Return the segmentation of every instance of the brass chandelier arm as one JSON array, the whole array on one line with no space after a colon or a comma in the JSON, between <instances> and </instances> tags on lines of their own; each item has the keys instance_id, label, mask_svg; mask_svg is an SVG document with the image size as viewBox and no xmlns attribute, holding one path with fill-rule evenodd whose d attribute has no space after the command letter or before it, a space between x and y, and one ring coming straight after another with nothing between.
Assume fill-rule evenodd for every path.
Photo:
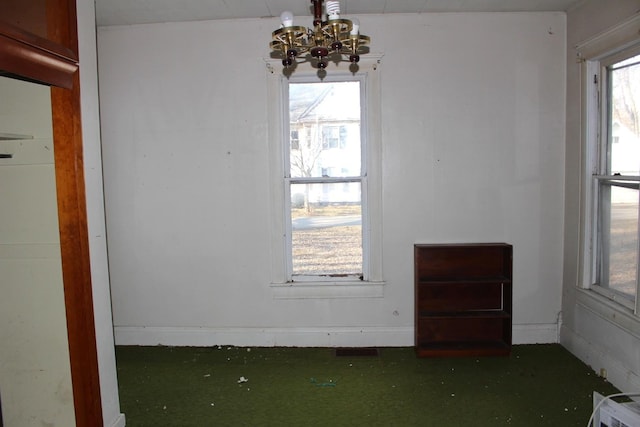
<instances>
[{"instance_id":1,"label":"brass chandelier arm","mask_svg":"<svg viewBox=\"0 0 640 427\"><path fill-rule=\"evenodd\" d=\"M354 36L352 34L349 38L342 41L345 49L348 49L348 52L343 53L350 53L357 54L361 47L367 46L370 42L370 37L362 35L358 35ZM362 53L364 52L359 52Z\"/></svg>"},{"instance_id":2,"label":"brass chandelier arm","mask_svg":"<svg viewBox=\"0 0 640 427\"><path fill-rule=\"evenodd\" d=\"M328 20L327 22L323 23L322 29L324 33L328 36L337 38L341 35L345 34L348 35L353 27L352 21L345 19L341 19Z\"/></svg>"},{"instance_id":3,"label":"brass chandelier arm","mask_svg":"<svg viewBox=\"0 0 640 427\"><path fill-rule=\"evenodd\" d=\"M284 27L274 31L273 30L272 37L274 41L278 41L284 44L292 45L297 44L304 44L304 39L308 38L308 31L306 27L300 26Z\"/></svg>"}]
</instances>

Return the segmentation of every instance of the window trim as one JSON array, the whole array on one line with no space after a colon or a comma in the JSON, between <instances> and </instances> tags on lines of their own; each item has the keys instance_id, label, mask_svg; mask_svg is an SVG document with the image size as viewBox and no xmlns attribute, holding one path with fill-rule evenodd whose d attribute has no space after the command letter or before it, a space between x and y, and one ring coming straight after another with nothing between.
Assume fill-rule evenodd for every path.
<instances>
[{"instance_id":1,"label":"window trim","mask_svg":"<svg viewBox=\"0 0 640 427\"><path fill-rule=\"evenodd\" d=\"M604 146L602 138L608 138L608 112L601 108L601 100L607 99L608 88L604 78L607 66L619 61L621 57L627 56L629 52L640 51L640 12L616 26L597 35L576 46L577 59L581 64L581 86L582 96L581 106L582 128L582 169L581 208L580 255L578 287L586 291L601 296L615 305L622 311L636 318L640 315L640 285L637 286L635 304L615 291L596 285L599 241L598 218L599 190L600 182L614 179L621 180L620 176L600 175L605 157L601 151ZM634 177L624 176L623 179L635 181Z\"/></svg>"},{"instance_id":2,"label":"window trim","mask_svg":"<svg viewBox=\"0 0 640 427\"><path fill-rule=\"evenodd\" d=\"M288 77L284 75L280 61L265 60L267 69L267 89L269 136L269 162L270 196L269 225L270 229L271 275L270 285L275 298L307 298L382 297L384 285L382 263L382 190L380 96L380 69L381 55L369 54L359 62L359 70L355 75L361 78L362 108L366 123L361 128L361 136L367 143L367 148L362 156L362 167L366 174L362 181L362 198L366 198L367 208L362 217L363 240L363 262L364 280L338 280L330 276L326 280L288 281L287 223L286 192L283 183L286 157L282 142L283 137L289 130L284 118L288 116L282 90L289 77L292 81L309 81L318 72L308 64L298 64L294 74ZM349 63L331 64L325 79L354 80L354 74L349 69Z\"/></svg>"}]
</instances>

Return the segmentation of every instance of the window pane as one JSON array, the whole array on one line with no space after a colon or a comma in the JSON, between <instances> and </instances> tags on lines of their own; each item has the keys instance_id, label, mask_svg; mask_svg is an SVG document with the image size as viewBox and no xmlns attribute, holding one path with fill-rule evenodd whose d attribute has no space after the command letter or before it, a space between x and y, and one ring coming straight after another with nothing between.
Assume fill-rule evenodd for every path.
<instances>
[{"instance_id":1,"label":"window pane","mask_svg":"<svg viewBox=\"0 0 640 427\"><path fill-rule=\"evenodd\" d=\"M360 101L360 81L351 82L289 83L289 107L290 133L297 136L297 142L289 144L290 177L327 177L361 176Z\"/></svg>"},{"instance_id":2,"label":"window pane","mask_svg":"<svg viewBox=\"0 0 640 427\"><path fill-rule=\"evenodd\" d=\"M619 173L623 175L640 175L640 55L612 65L609 69L611 84L610 125L610 136L609 140L610 150L610 174Z\"/></svg>"},{"instance_id":3,"label":"window pane","mask_svg":"<svg viewBox=\"0 0 640 427\"><path fill-rule=\"evenodd\" d=\"M361 204L361 182L356 182L336 183L291 184L291 193L292 243L293 275L332 275L336 276L351 275L362 275L362 227Z\"/></svg>"},{"instance_id":4,"label":"window pane","mask_svg":"<svg viewBox=\"0 0 640 427\"><path fill-rule=\"evenodd\" d=\"M632 299L635 299L638 252L638 189L624 188L610 185L610 198L604 202L610 202L610 213L607 218L603 216L605 220L603 226L603 239L609 241L608 251L603 250L603 271L608 278L608 288L620 292ZM604 279L602 285L607 283ZM609 187L608 183L603 185Z\"/></svg>"}]
</instances>

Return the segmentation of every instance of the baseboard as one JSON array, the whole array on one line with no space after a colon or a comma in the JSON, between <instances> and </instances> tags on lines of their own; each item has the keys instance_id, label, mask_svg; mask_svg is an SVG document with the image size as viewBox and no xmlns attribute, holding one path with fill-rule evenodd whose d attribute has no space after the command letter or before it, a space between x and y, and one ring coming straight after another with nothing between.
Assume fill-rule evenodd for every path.
<instances>
[{"instance_id":1,"label":"baseboard","mask_svg":"<svg viewBox=\"0 0 640 427\"><path fill-rule=\"evenodd\" d=\"M640 390L640 376L636 375L623 365L621 361L613 357L610 349L600 347L582 337L564 326L561 331L561 338L560 343L573 354L593 369L595 373L599 374L602 369L606 370L606 379L619 389L623 391L634 392Z\"/></svg>"},{"instance_id":2,"label":"baseboard","mask_svg":"<svg viewBox=\"0 0 640 427\"><path fill-rule=\"evenodd\" d=\"M371 327L355 328L343 327L321 328L306 327L296 328L180 328L158 327L114 327L116 345L160 345L183 346L201 346L222 345L271 347L275 346L290 347L329 347L352 346L413 346L413 327Z\"/></svg>"},{"instance_id":3,"label":"baseboard","mask_svg":"<svg viewBox=\"0 0 640 427\"><path fill-rule=\"evenodd\" d=\"M124 414L119 414L116 418L109 423L105 424L106 425L112 427L125 427L126 423L125 416Z\"/></svg>"},{"instance_id":4,"label":"baseboard","mask_svg":"<svg viewBox=\"0 0 640 427\"><path fill-rule=\"evenodd\" d=\"M282 328L221 328L137 327L115 326L114 331L116 345L133 345L150 346L157 345L180 346L204 346L221 345L271 347L277 346L292 347L405 347L414 345L414 327L318 327ZM513 325L513 344L557 343L557 328L555 324Z\"/></svg>"},{"instance_id":5,"label":"baseboard","mask_svg":"<svg viewBox=\"0 0 640 427\"><path fill-rule=\"evenodd\" d=\"M531 324L513 325L512 330L512 342L514 345L527 344L541 344L558 343L558 328L557 324L553 323L551 324Z\"/></svg>"}]
</instances>

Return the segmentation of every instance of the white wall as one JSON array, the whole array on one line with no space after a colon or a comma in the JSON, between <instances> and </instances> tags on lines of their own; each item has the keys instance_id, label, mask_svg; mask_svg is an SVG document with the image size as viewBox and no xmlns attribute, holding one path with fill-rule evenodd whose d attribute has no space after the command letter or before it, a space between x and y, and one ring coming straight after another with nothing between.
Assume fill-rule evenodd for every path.
<instances>
[{"instance_id":1,"label":"white wall","mask_svg":"<svg viewBox=\"0 0 640 427\"><path fill-rule=\"evenodd\" d=\"M48 87L2 77L0 81L0 132L31 135L35 138L19 141L0 141L0 153L14 154L12 159L0 159L0 289L0 390L4 426L19 427L51 425L62 426L75 426L75 419L68 346L59 236L53 149L50 91Z\"/></svg>"},{"instance_id":2,"label":"white wall","mask_svg":"<svg viewBox=\"0 0 640 427\"><path fill-rule=\"evenodd\" d=\"M361 15L362 30L373 38L372 51L384 54L381 67L382 123L384 296L380 298L275 299L270 285L268 124L267 73L265 68L270 32L278 26L278 19L266 19L159 24L98 28L103 163L115 337L118 344L355 345L413 345L413 243L505 241L514 245L514 343L556 342L556 319L561 308L565 103L565 15L561 13L479 14Z\"/></svg>"},{"instance_id":3,"label":"white wall","mask_svg":"<svg viewBox=\"0 0 640 427\"><path fill-rule=\"evenodd\" d=\"M93 0L77 0L78 29L81 90L81 102L84 172L85 182L92 289L93 298L101 398L104 426L108 427L125 426L124 416L120 410L116 370L109 276L107 256L102 169L98 93L96 34L95 19L95 6Z\"/></svg>"},{"instance_id":4,"label":"white wall","mask_svg":"<svg viewBox=\"0 0 640 427\"><path fill-rule=\"evenodd\" d=\"M580 179L582 173L581 120L581 92L580 65L577 61L574 46L612 27L640 11L640 2L636 0L611 0L604 2L597 0L585 0L567 14L567 94L566 167L565 232L563 294L563 325L561 333L561 343L597 371L605 368L609 381L623 390L640 390L640 322L625 314L614 305L590 293L578 290L579 270L579 253L581 188Z\"/></svg>"}]
</instances>

